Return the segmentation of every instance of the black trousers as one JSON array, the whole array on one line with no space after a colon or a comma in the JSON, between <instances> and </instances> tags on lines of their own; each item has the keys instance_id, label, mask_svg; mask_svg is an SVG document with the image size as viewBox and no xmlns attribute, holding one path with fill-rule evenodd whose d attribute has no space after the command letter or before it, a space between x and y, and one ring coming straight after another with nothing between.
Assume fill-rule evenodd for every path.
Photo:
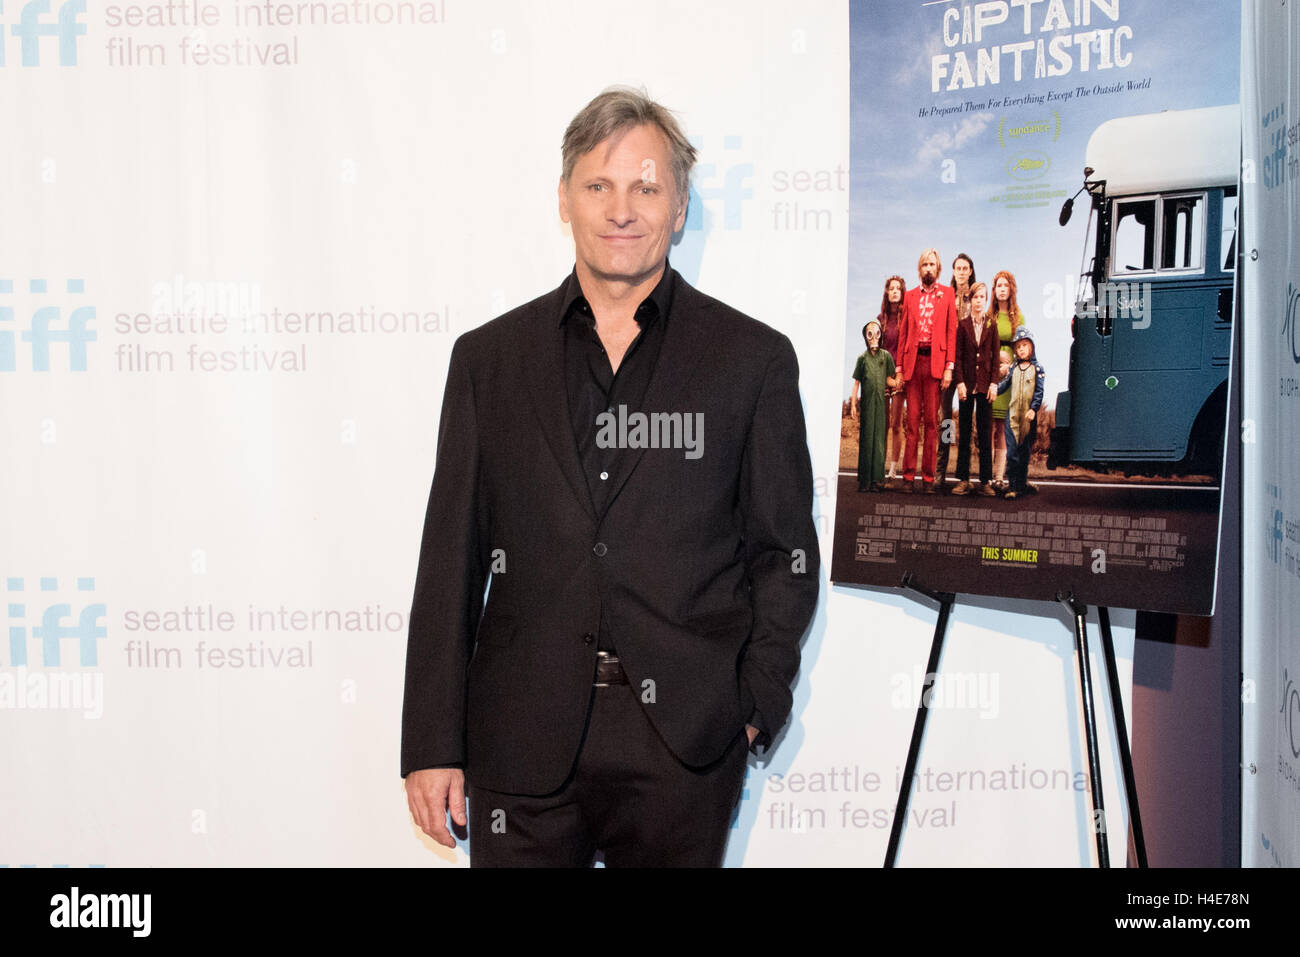
<instances>
[{"instance_id":1,"label":"black trousers","mask_svg":"<svg viewBox=\"0 0 1300 957\"><path fill-rule=\"evenodd\" d=\"M586 732L574 770L559 791L543 796L512 795L480 788L469 782L470 863L474 867L590 867L598 850L603 853L606 866L718 867L722 864L733 811L740 795L746 769L747 739L743 727L721 759L701 769L683 765L659 738L630 684L594 689Z\"/></svg>"},{"instance_id":2,"label":"black trousers","mask_svg":"<svg viewBox=\"0 0 1300 957\"><path fill-rule=\"evenodd\" d=\"M969 481L970 440L973 408L974 413L979 460L979 475L981 483L990 484L992 480L992 409L985 393L968 393L968 399L959 402L959 430L957 470L956 474L959 481Z\"/></svg>"}]
</instances>

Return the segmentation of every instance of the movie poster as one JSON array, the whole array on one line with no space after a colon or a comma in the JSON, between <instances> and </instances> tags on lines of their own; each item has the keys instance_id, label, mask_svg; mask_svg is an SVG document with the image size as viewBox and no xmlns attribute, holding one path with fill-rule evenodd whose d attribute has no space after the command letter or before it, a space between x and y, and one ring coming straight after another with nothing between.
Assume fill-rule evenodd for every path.
<instances>
[{"instance_id":1,"label":"movie poster","mask_svg":"<svg viewBox=\"0 0 1300 957\"><path fill-rule=\"evenodd\" d=\"M1048 600L1070 593L1086 604L1199 614L1212 613L1234 299L1239 165L1239 6L1220 2L1159 3L1154 0L1023 0L970 2L851 2L851 214L840 465L831 578L838 583L897 587L906 575L934 590Z\"/></svg>"}]
</instances>

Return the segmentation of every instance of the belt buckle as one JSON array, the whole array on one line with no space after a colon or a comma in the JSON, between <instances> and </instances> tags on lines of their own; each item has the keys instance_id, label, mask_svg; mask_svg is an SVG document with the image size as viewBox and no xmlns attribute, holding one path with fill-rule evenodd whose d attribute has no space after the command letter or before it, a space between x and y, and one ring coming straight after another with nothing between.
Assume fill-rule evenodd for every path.
<instances>
[{"instance_id":1,"label":"belt buckle","mask_svg":"<svg viewBox=\"0 0 1300 957\"><path fill-rule=\"evenodd\" d=\"M608 666L611 662L616 666L620 665L618 655L605 650L597 650L597 667L596 672L598 680L594 681L593 686L597 688L607 688L612 686L611 681L602 681L598 679L602 670L602 666Z\"/></svg>"}]
</instances>

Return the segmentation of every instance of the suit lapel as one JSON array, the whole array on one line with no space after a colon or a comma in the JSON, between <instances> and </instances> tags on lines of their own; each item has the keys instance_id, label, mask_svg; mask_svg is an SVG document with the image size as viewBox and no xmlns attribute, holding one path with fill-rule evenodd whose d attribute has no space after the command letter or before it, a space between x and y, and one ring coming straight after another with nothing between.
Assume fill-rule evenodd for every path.
<instances>
[{"instance_id":1,"label":"suit lapel","mask_svg":"<svg viewBox=\"0 0 1300 957\"><path fill-rule=\"evenodd\" d=\"M559 296L564 288L554 296L547 298L537 314L531 317L536 324L536 361L532 368L532 387L524 392L523 399L531 405L553 454L574 494L594 523L597 518L582 470L574 435L568 403L568 387L565 375L563 326L558 322ZM521 463L524 469L532 467L532 463Z\"/></svg>"},{"instance_id":2,"label":"suit lapel","mask_svg":"<svg viewBox=\"0 0 1300 957\"><path fill-rule=\"evenodd\" d=\"M692 377L708 338L707 324L702 312L707 307L700 296L685 280L678 277L671 312L656 365L641 405L641 411L646 413L674 411L674 404ZM645 452L644 448L625 450L611 479L612 484L606 507L607 511L640 463Z\"/></svg>"}]
</instances>

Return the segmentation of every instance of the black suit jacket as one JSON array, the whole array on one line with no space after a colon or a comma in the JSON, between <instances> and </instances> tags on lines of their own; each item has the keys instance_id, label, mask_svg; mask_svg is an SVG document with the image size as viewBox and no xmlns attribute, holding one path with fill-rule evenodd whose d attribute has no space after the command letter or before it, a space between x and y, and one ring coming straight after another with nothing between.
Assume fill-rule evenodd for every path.
<instances>
[{"instance_id":1,"label":"black suit jacket","mask_svg":"<svg viewBox=\"0 0 1300 957\"><path fill-rule=\"evenodd\" d=\"M703 454L691 460L681 448L642 449L620 457L604 515L596 515L582 474L567 403L559 288L460 337L452 350L410 621L403 716L401 772L460 763L476 786L513 793L544 794L561 787L577 756L592 690L597 634L603 608L626 673L662 739L683 762L697 767L718 759L755 711L774 734L789 714L802 634L812 617L818 592L818 545L811 517L812 481L794 351L787 337L700 293L675 276L673 307L642 411L703 413Z\"/></svg>"},{"instance_id":2,"label":"black suit jacket","mask_svg":"<svg viewBox=\"0 0 1300 957\"><path fill-rule=\"evenodd\" d=\"M981 333L980 344L976 345L973 322L969 317L959 321L957 330L956 357L954 382L966 384L968 393L987 393L989 385L998 383L997 371L1000 354L1000 343L996 320L986 319Z\"/></svg>"}]
</instances>

